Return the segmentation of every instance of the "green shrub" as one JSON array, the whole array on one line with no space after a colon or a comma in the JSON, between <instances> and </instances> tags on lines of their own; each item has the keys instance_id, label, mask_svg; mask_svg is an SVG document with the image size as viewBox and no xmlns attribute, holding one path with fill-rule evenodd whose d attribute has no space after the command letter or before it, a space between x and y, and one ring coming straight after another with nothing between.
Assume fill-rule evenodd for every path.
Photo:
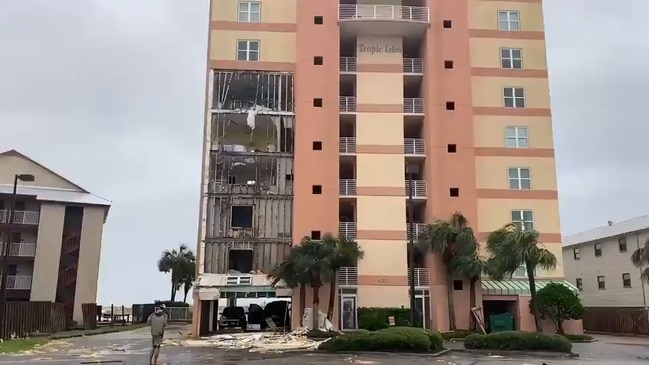
<instances>
[{"instance_id":1,"label":"green shrub","mask_svg":"<svg viewBox=\"0 0 649 365\"><path fill-rule=\"evenodd\" d=\"M444 340L449 341L453 339L463 339L467 337L472 334L475 334L476 332L472 330L456 330L454 331L448 332L444 332L440 333Z\"/></svg>"},{"instance_id":2,"label":"green shrub","mask_svg":"<svg viewBox=\"0 0 649 365\"><path fill-rule=\"evenodd\" d=\"M410 310L406 308L393 308L371 307L362 307L358 309L358 316L359 328L374 331L390 327L389 326L389 317L392 316L395 318L395 325L406 327L410 326Z\"/></svg>"},{"instance_id":3,"label":"green shrub","mask_svg":"<svg viewBox=\"0 0 649 365\"><path fill-rule=\"evenodd\" d=\"M392 327L372 332L361 331L341 335L321 344L319 349L334 352L357 351L407 352L422 352L437 351L442 349L442 337L438 334L420 328L400 327Z\"/></svg>"},{"instance_id":4,"label":"green shrub","mask_svg":"<svg viewBox=\"0 0 649 365\"><path fill-rule=\"evenodd\" d=\"M312 339L325 339L339 336L341 333L333 331L310 330L306 333L306 337Z\"/></svg>"},{"instance_id":5,"label":"green shrub","mask_svg":"<svg viewBox=\"0 0 649 365\"><path fill-rule=\"evenodd\" d=\"M553 334L546 334L534 332L524 332L508 331L506 332L501 332L484 335L477 334L473 334L467 337L464 342L465 348L470 349L503 350L507 351L516 350L534 350L571 353L572 345L569 340L562 336Z\"/></svg>"}]
</instances>

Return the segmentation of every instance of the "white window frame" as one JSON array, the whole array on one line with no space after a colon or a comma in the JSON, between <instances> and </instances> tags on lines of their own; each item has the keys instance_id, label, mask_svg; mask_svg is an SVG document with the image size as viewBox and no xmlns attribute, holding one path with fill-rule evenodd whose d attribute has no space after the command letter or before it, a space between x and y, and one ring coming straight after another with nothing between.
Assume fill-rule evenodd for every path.
<instances>
[{"instance_id":1,"label":"white window frame","mask_svg":"<svg viewBox=\"0 0 649 365\"><path fill-rule=\"evenodd\" d=\"M237 45L236 52L236 61L258 62L260 60L261 46L261 42L258 40L248 40L242 39L236 41ZM246 55L245 59L239 59L239 52L245 52ZM257 43L257 50L251 50L251 43ZM251 59L251 54L254 54L255 52L257 55L256 61ZM241 49L240 46L242 42L245 42L245 49Z\"/></svg>"},{"instance_id":2,"label":"white window frame","mask_svg":"<svg viewBox=\"0 0 649 365\"><path fill-rule=\"evenodd\" d=\"M605 276L601 275L600 275L598 276L597 277L598 289L601 290L605 290L606 288L606 281ZM603 285L603 287L600 286L600 283L604 284ZM601 277L601 281L600 279Z\"/></svg>"},{"instance_id":3,"label":"white window frame","mask_svg":"<svg viewBox=\"0 0 649 365\"><path fill-rule=\"evenodd\" d=\"M528 148L529 144L529 129L525 126L507 126L505 129L505 144L507 148ZM514 146L510 147L508 143L509 139L514 141ZM514 135L510 137L509 131L513 129ZM520 132L524 130L525 132L525 136L522 136ZM525 146L521 146L523 139L525 142Z\"/></svg>"},{"instance_id":4,"label":"white window frame","mask_svg":"<svg viewBox=\"0 0 649 365\"><path fill-rule=\"evenodd\" d=\"M240 1L237 8L238 16L238 22L257 23L261 22L261 3L258 1ZM254 4L257 6L257 10L255 12L253 9ZM253 15L257 15L257 20L253 19ZM246 9L242 10L242 6L246 6Z\"/></svg>"},{"instance_id":5,"label":"white window frame","mask_svg":"<svg viewBox=\"0 0 649 365\"><path fill-rule=\"evenodd\" d=\"M531 190L531 169L526 167L510 167L507 171L508 180L509 184L509 188L515 190ZM527 170L528 177L526 178L522 176L522 170ZM516 177L512 178L511 174L512 170L516 172ZM524 180L528 182L528 187L524 187L523 184ZM516 187L512 187L512 182L515 182Z\"/></svg>"},{"instance_id":6,"label":"white window frame","mask_svg":"<svg viewBox=\"0 0 649 365\"><path fill-rule=\"evenodd\" d=\"M522 87L512 86L508 86L503 88L503 106L507 108L526 108L526 100L525 89ZM507 106L506 100L512 99L512 106ZM519 90L522 91L522 96L516 96L516 92ZM512 96L506 96L506 90L510 90Z\"/></svg>"},{"instance_id":7,"label":"white window frame","mask_svg":"<svg viewBox=\"0 0 649 365\"><path fill-rule=\"evenodd\" d=\"M503 31L521 31L521 22L520 11L514 10L499 10L497 14L498 30ZM505 20L501 20L501 15L504 15ZM517 19L512 19L515 13Z\"/></svg>"},{"instance_id":8,"label":"white window frame","mask_svg":"<svg viewBox=\"0 0 649 365\"><path fill-rule=\"evenodd\" d=\"M583 278L579 277L581 278L576 278L575 286L579 289L577 290L583 291Z\"/></svg>"},{"instance_id":9,"label":"white window frame","mask_svg":"<svg viewBox=\"0 0 649 365\"><path fill-rule=\"evenodd\" d=\"M501 68L506 69L523 69L523 53L522 48L513 48L503 47L505 48L500 48L500 52ZM505 67L504 62L507 61L510 63L510 67ZM515 61L518 61L520 63L520 67L515 67ZM514 51L518 51L519 55L518 57L514 57ZM507 52L506 57L503 57L503 52Z\"/></svg>"},{"instance_id":10,"label":"white window frame","mask_svg":"<svg viewBox=\"0 0 649 365\"><path fill-rule=\"evenodd\" d=\"M515 210L511 211L511 222L525 231L528 230L534 230L534 214L532 210L526 209ZM530 220L525 220L525 213L528 212L532 215Z\"/></svg>"}]
</instances>

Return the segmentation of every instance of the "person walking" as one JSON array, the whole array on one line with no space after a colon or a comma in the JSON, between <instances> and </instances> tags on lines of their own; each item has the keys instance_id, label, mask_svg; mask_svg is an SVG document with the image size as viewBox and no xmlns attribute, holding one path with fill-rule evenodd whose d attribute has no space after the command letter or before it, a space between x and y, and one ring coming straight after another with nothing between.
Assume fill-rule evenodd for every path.
<instances>
[{"instance_id":1,"label":"person walking","mask_svg":"<svg viewBox=\"0 0 649 365\"><path fill-rule=\"evenodd\" d=\"M159 355L165 328L167 327L168 321L168 317L165 311L166 307L164 304L160 304L155 310L148 318L147 322L150 326L152 339L152 347L149 359L151 365L157 365L157 360Z\"/></svg>"}]
</instances>

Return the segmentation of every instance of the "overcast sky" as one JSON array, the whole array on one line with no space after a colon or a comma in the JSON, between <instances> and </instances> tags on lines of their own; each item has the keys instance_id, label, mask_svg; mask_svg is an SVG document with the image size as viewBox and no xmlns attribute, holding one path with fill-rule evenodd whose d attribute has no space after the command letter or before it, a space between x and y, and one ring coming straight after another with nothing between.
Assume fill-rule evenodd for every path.
<instances>
[{"instance_id":1,"label":"overcast sky","mask_svg":"<svg viewBox=\"0 0 649 365\"><path fill-rule=\"evenodd\" d=\"M100 278L99 303L127 304L169 297L168 277L157 272L156 261L161 251L187 242L192 248L196 245L208 7L207 0L0 0L0 150L15 148L56 171L89 190L114 202L105 230ZM545 0L547 36L563 234L569 234L613 221L649 213L643 203L649 199L649 172L644 170L648 125L641 108L647 105L649 45L644 35L649 34L649 0L623 0L624 6L612 6L610 0Z\"/></svg>"}]
</instances>

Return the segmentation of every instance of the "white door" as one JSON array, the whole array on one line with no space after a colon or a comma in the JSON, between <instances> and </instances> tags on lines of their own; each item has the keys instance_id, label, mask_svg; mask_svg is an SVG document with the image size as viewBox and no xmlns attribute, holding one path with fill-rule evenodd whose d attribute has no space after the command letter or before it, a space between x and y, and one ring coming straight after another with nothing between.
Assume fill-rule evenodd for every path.
<instances>
[{"instance_id":1,"label":"white door","mask_svg":"<svg viewBox=\"0 0 649 365\"><path fill-rule=\"evenodd\" d=\"M357 300L356 296L346 295L342 295L340 301L340 330L353 330L357 329Z\"/></svg>"},{"instance_id":2,"label":"white door","mask_svg":"<svg viewBox=\"0 0 649 365\"><path fill-rule=\"evenodd\" d=\"M427 318L426 314L425 297L421 296L415 296L415 320L417 321L416 325L425 328L425 324L424 320Z\"/></svg>"}]
</instances>

